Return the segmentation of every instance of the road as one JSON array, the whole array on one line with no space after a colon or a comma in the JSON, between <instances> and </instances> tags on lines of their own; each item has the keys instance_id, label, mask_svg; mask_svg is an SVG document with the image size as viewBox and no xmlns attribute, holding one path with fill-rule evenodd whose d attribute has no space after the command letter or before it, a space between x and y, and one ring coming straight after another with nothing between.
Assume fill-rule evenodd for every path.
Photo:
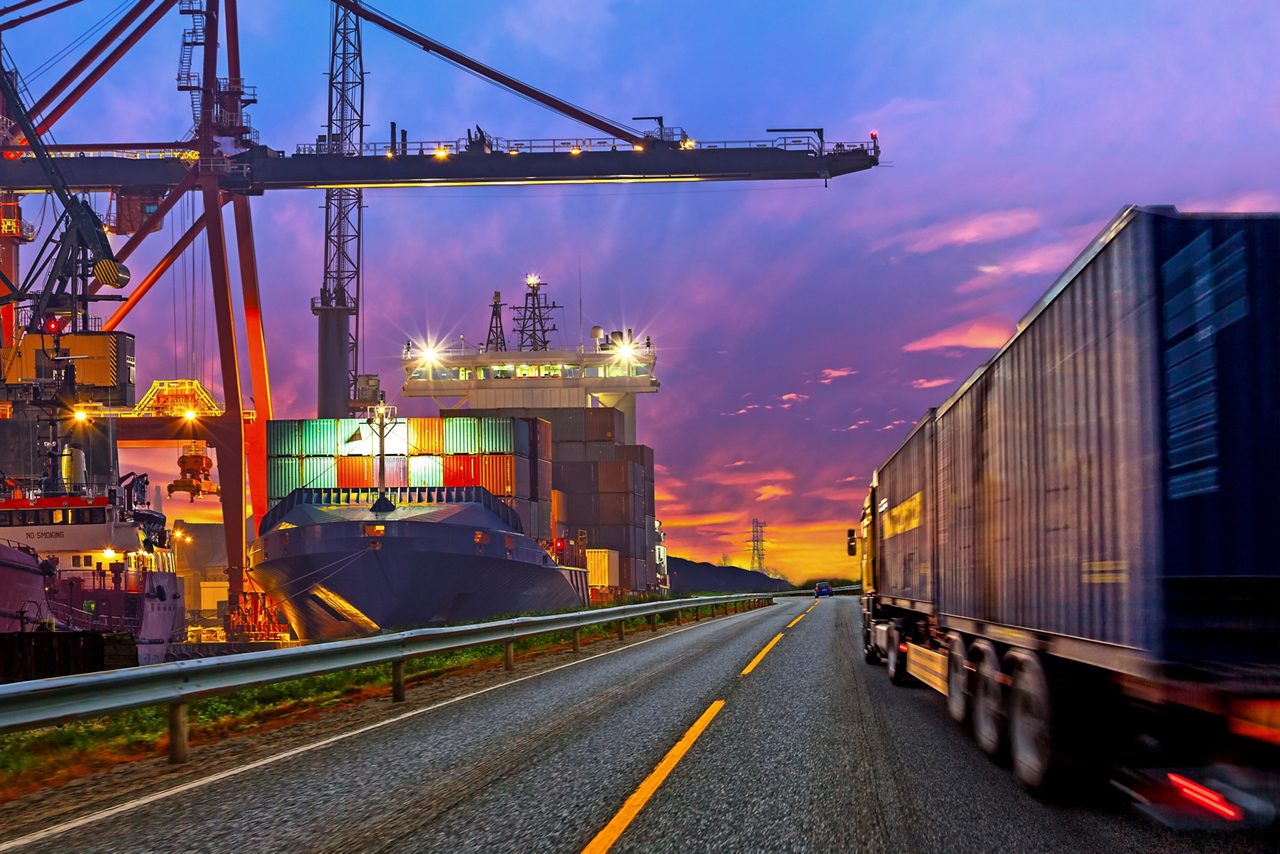
<instances>
[{"instance_id":1,"label":"road","mask_svg":"<svg viewBox=\"0 0 1280 854\"><path fill-rule=\"evenodd\" d=\"M347 735L253 758L263 765L194 779L182 791L162 790L77 826L57 825L18 844L0 830L0 851L581 851L592 845L617 851L1090 851L1263 850L1276 836L1179 836L1153 826L1118 804L1101 801L1066 807L1044 805L1022 792L1008 772L989 761L946 717L941 696L924 687L896 688L854 648L855 600L784 599L778 605L657 635L635 634L630 645L446 704L418 708Z\"/></svg>"}]
</instances>

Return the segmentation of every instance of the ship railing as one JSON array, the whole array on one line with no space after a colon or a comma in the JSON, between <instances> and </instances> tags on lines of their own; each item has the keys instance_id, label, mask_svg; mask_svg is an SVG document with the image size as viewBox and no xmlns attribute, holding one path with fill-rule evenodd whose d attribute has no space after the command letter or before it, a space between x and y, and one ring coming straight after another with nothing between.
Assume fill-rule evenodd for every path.
<instances>
[{"instance_id":1,"label":"ship railing","mask_svg":"<svg viewBox=\"0 0 1280 854\"><path fill-rule=\"evenodd\" d=\"M118 631L134 634L141 629L141 620L122 615L104 614L83 610L62 602L48 601L49 611L54 620L77 631Z\"/></svg>"},{"instance_id":2,"label":"ship railing","mask_svg":"<svg viewBox=\"0 0 1280 854\"><path fill-rule=\"evenodd\" d=\"M340 641L26 681L0 685L0 733L46 726L148 706L169 705L169 761L183 763L189 759L187 704L197 699L253 687L375 665L390 664L392 702L405 700L405 662L412 658L484 645L503 644L505 669L514 670L514 642L554 633L573 632L575 652L579 649L582 629L609 625L624 640L628 621L644 618L655 632L660 617L669 616L679 625L684 619L743 612L774 603L771 593L746 593L658 601L543 616L517 618L462 626L418 629Z\"/></svg>"},{"instance_id":3,"label":"ship railing","mask_svg":"<svg viewBox=\"0 0 1280 854\"><path fill-rule=\"evenodd\" d=\"M136 571L112 572L107 566L100 569L58 569L58 581L74 583L79 582L78 589L86 591L120 591L131 594L141 594L146 592L146 572Z\"/></svg>"}]
</instances>

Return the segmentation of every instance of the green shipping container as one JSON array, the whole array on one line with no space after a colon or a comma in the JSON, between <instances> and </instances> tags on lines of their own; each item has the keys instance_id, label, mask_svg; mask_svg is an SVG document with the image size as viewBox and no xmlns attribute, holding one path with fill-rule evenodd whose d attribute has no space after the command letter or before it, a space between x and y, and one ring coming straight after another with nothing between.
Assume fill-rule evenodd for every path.
<instances>
[{"instance_id":1,"label":"green shipping container","mask_svg":"<svg viewBox=\"0 0 1280 854\"><path fill-rule=\"evenodd\" d=\"M409 458L409 487L435 487L444 485L442 456L414 456Z\"/></svg>"},{"instance_id":2,"label":"green shipping container","mask_svg":"<svg viewBox=\"0 0 1280 854\"><path fill-rule=\"evenodd\" d=\"M346 418L338 421L338 455L345 456L368 456L372 454L374 446L371 440L375 435L374 429L362 418Z\"/></svg>"},{"instance_id":3,"label":"green shipping container","mask_svg":"<svg viewBox=\"0 0 1280 854\"><path fill-rule=\"evenodd\" d=\"M334 419L310 419L301 421L301 448L303 456L332 457L338 452L338 421Z\"/></svg>"},{"instance_id":4,"label":"green shipping container","mask_svg":"<svg viewBox=\"0 0 1280 854\"><path fill-rule=\"evenodd\" d=\"M479 435L479 454L512 454L514 445L514 418L496 418L486 417L479 419L478 429Z\"/></svg>"},{"instance_id":5,"label":"green shipping container","mask_svg":"<svg viewBox=\"0 0 1280 854\"><path fill-rule=\"evenodd\" d=\"M444 419L444 451L445 455L460 454L474 455L479 453L479 419L468 417Z\"/></svg>"},{"instance_id":6,"label":"green shipping container","mask_svg":"<svg viewBox=\"0 0 1280 854\"><path fill-rule=\"evenodd\" d=\"M267 422L267 456L273 457L301 456L301 431L300 422L293 420L273 420Z\"/></svg>"},{"instance_id":7,"label":"green shipping container","mask_svg":"<svg viewBox=\"0 0 1280 854\"><path fill-rule=\"evenodd\" d=\"M336 462L333 456L323 457L316 456L303 458L302 485L308 488L330 488L337 487Z\"/></svg>"},{"instance_id":8,"label":"green shipping container","mask_svg":"<svg viewBox=\"0 0 1280 854\"><path fill-rule=\"evenodd\" d=\"M268 458L268 464L267 491L269 499L281 499L288 496L291 492L303 485L302 474L302 458L295 456L273 456Z\"/></svg>"}]
</instances>

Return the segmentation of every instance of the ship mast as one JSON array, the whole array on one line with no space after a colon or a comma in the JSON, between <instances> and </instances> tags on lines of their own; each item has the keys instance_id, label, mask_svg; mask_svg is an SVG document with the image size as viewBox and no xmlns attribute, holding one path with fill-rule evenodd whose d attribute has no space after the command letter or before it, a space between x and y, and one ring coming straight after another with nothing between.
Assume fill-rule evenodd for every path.
<instances>
[{"instance_id":1,"label":"ship mast","mask_svg":"<svg viewBox=\"0 0 1280 854\"><path fill-rule=\"evenodd\" d=\"M386 474L386 455L385 450L386 436L396 423L396 407L380 402L367 410L366 423L375 429L378 439L378 484L379 496L371 508L372 513L390 513L396 508L387 495Z\"/></svg>"}]
</instances>

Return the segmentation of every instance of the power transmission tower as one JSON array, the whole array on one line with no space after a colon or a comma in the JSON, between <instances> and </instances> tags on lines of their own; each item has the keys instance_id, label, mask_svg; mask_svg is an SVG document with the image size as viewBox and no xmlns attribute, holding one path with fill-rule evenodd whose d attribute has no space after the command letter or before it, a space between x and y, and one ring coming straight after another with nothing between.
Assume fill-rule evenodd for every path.
<instances>
[{"instance_id":1,"label":"power transmission tower","mask_svg":"<svg viewBox=\"0 0 1280 854\"><path fill-rule=\"evenodd\" d=\"M765 521L753 518L750 544L751 548L751 560L750 569L754 571L766 572L765 563L765 541L764 531L767 526Z\"/></svg>"},{"instance_id":2,"label":"power transmission tower","mask_svg":"<svg viewBox=\"0 0 1280 854\"><path fill-rule=\"evenodd\" d=\"M317 413L322 418L347 417L354 399L359 368L359 310L361 295L360 263L361 259L362 190L358 188L326 189L325 267L321 295L312 300L312 311L319 319L318 348L319 375ZM357 157L361 153L363 141L364 78L360 18L348 8L333 5L327 134L321 142L326 153Z\"/></svg>"}]
</instances>

